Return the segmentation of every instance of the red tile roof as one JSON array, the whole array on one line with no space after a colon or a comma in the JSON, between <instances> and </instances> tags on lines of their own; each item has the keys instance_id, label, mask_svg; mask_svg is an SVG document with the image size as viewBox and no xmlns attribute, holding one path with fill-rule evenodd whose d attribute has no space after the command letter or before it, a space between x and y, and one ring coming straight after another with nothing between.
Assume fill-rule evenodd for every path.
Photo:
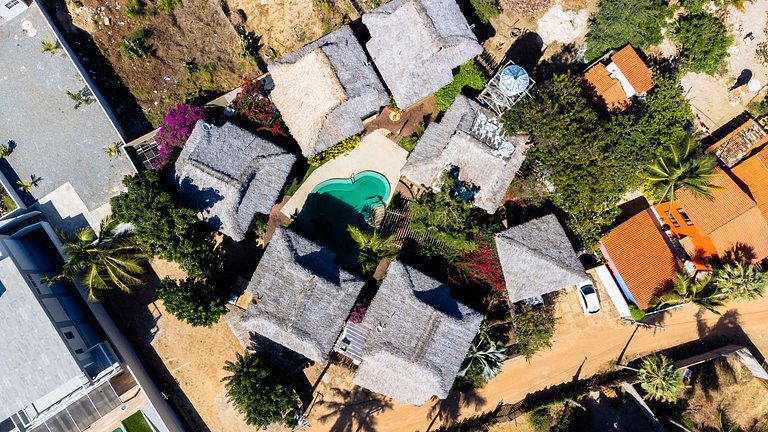
<instances>
[{"instance_id":1,"label":"red tile roof","mask_svg":"<svg viewBox=\"0 0 768 432\"><path fill-rule=\"evenodd\" d=\"M609 110L621 110L630 103L619 80L612 78L603 63L598 63L585 72L584 78L590 87L596 98L602 99ZM624 75L632 86L637 94L645 93L653 87L652 73L637 54L630 44L617 52L610 58Z\"/></svg>"},{"instance_id":2,"label":"red tile roof","mask_svg":"<svg viewBox=\"0 0 768 432\"><path fill-rule=\"evenodd\" d=\"M751 150L756 149L768 143L768 133L756 122L750 118L743 124L706 149L707 153L714 152L723 163L728 167L732 167L744 158Z\"/></svg>"},{"instance_id":3,"label":"red tile roof","mask_svg":"<svg viewBox=\"0 0 768 432\"><path fill-rule=\"evenodd\" d=\"M676 205L684 210L703 234L710 237L718 253L721 258L727 257L737 245L744 245L752 249L756 258L761 259L768 256L768 224L756 204L738 185L730 176L718 168L715 172L721 174L712 181L718 188L713 193L713 199L696 198L684 190L677 193Z\"/></svg>"},{"instance_id":4,"label":"red tile roof","mask_svg":"<svg viewBox=\"0 0 768 432\"><path fill-rule=\"evenodd\" d=\"M637 94L641 94L650 90L653 86L653 80L652 73L639 56L631 45L627 45L612 56L611 59L618 67L630 83Z\"/></svg>"},{"instance_id":5,"label":"red tile roof","mask_svg":"<svg viewBox=\"0 0 768 432\"><path fill-rule=\"evenodd\" d=\"M733 174L744 183L753 199L760 209L765 219L768 220L768 147L765 147L739 164L732 168Z\"/></svg>"},{"instance_id":6,"label":"red tile roof","mask_svg":"<svg viewBox=\"0 0 768 432\"><path fill-rule=\"evenodd\" d=\"M677 262L653 219L654 217L650 210L645 210L615 228L601 240L603 250L612 267L617 271L632 295L638 307L647 309L652 298L667 289L678 268Z\"/></svg>"}]
</instances>

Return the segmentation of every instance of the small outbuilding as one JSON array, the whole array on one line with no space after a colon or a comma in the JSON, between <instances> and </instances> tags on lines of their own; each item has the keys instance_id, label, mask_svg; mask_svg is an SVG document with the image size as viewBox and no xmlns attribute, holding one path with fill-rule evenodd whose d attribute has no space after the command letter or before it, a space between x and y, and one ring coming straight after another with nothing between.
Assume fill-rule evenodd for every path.
<instances>
[{"instance_id":1,"label":"small outbuilding","mask_svg":"<svg viewBox=\"0 0 768 432\"><path fill-rule=\"evenodd\" d=\"M349 26L345 26L270 64L268 68L274 82L274 87L270 96L304 155L309 158L338 142L364 130L363 121L377 113L388 101L388 95L360 45Z\"/></svg>"},{"instance_id":2,"label":"small outbuilding","mask_svg":"<svg viewBox=\"0 0 768 432\"><path fill-rule=\"evenodd\" d=\"M483 314L453 299L448 286L399 261L395 261L390 265L387 275L366 313L363 323L370 330L362 356L362 361L352 383L392 398L400 402L421 405L434 396L445 398L450 390L482 321Z\"/></svg>"},{"instance_id":3,"label":"small outbuilding","mask_svg":"<svg viewBox=\"0 0 768 432\"><path fill-rule=\"evenodd\" d=\"M481 54L483 50L455 1L451 0L394 0L362 16L362 20L370 33L372 39L365 44L369 53L398 106L404 109L453 81L452 70Z\"/></svg>"},{"instance_id":4,"label":"small outbuilding","mask_svg":"<svg viewBox=\"0 0 768 432\"><path fill-rule=\"evenodd\" d=\"M428 127L412 152L402 170L402 175L415 183L431 189L440 189L443 173L452 169L458 169L458 179L471 185L474 195L474 204L490 213L494 213L498 208L509 186L525 159L525 153L528 148L528 137L523 135L507 137L497 117L489 111L484 110L479 104L460 94L440 121L431 123Z\"/></svg>"},{"instance_id":5,"label":"small outbuilding","mask_svg":"<svg viewBox=\"0 0 768 432\"><path fill-rule=\"evenodd\" d=\"M289 174L296 157L280 147L229 122L219 126L208 124L200 120L195 126L175 165L173 177L183 201L199 213L208 225L237 241L243 240L253 220L257 213L268 214L278 198Z\"/></svg>"},{"instance_id":6,"label":"small outbuilding","mask_svg":"<svg viewBox=\"0 0 768 432\"><path fill-rule=\"evenodd\" d=\"M556 217L551 214L510 228L495 235L495 242L506 285L510 303L536 297L574 285L587 279L586 273L562 227Z\"/></svg>"},{"instance_id":7,"label":"small outbuilding","mask_svg":"<svg viewBox=\"0 0 768 432\"><path fill-rule=\"evenodd\" d=\"M243 345L248 347L252 332L265 337L318 363L325 363L364 284L362 279L338 267L334 262L336 256L333 252L286 228L279 227L275 232L261 260L248 285L246 292L251 299L245 310L234 317L228 317L227 322Z\"/></svg>"}]
</instances>

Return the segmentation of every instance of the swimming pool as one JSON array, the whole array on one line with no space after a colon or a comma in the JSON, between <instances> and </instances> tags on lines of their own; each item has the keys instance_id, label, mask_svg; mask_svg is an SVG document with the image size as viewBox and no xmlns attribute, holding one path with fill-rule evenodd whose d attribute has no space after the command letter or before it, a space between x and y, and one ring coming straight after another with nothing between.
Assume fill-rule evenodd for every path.
<instances>
[{"instance_id":1,"label":"swimming pool","mask_svg":"<svg viewBox=\"0 0 768 432\"><path fill-rule=\"evenodd\" d=\"M302 210L300 219L309 223L308 229L318 235L320 242L339 252L347 251L355 247L346 231L349 224L364 228L372 211L377 207L385 205L391 191L390 183L385 176L375 171L362 171L347 178L335 178L326 180L316 185L308 197Z\"/></svg>"}]
</instances>

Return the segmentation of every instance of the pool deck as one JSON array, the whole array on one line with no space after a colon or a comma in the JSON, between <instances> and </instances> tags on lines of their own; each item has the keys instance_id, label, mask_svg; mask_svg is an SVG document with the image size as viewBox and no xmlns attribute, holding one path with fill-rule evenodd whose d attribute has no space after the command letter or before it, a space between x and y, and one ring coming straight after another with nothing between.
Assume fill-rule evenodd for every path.
<instances>
[{"instance_id":1,"label":"pool deck","mask_svg":"<svg viewBox=\"0 0 768 432\"><path fill-rule=\"evenodd\" d=\"M400 172L406 161L408 153L396 143L386 137L388 131L379 129L362 138L360 145L347 154L327 162L315 170L288 201L281 211L285 216L299 215L309 195L319 183L329 179L340 178L348 178L352 175L367 170L379 172L386 177L390 185L390 193L386 200L387 205L395 192L396 187L401 177Z\"/></svg>"}]
</instances>

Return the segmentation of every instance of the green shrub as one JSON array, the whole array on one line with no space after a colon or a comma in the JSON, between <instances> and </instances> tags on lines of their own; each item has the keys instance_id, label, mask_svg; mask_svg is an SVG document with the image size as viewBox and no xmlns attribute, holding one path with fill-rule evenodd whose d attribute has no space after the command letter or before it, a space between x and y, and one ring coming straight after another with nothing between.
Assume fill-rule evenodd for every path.
<instances>
[{"instance_id":1,"label":"green shrub","mask_svg":"<svg viewBox=\"0 0 768 432\"><path fill-rule=\"evenodd\" d=\"M17 207L16 203L13 200L10 195L6 193L2 195L2 201L1 199L0 204L2 207L2 212L7 214L8 213L16 209Z\"/></svg>"},{"instance_id":2,"label":"green shrub","mask_svg":"<svg viewBox=\"0 0 768 432\"><path fill-rule=\"evenodd\" d=\"M644 50L653 45L659 44L662 40L661 29L670 13L660 0L600 0L598 13L592 18L587 36L587 46L585 57L588 62L601 56L610 50L620 48L628 43L638 49Z\"/></svg>"},{"instance_id":3,"label":"green shrub","mask_svg":"<svg viewBox=\"0 0 768 432\"><path fill-rule=\"evenodd\" d=\"M47 36L45 40L41 42L41 53L46 53L55 54L58 48L58 41L54 42L51 42Z\"/></svg>"},{"instance_id":4,"label":"green shrub","mask_svg":"<svg viewBox=\"0 0 768 432\"><path fill-rule=\"evenodd\" d=\"M688 69L694 72L713 74L720 68L728 54L728 49L734 41L729 34L727 29L721 20L705 13L683 16L672 33L672 39L682 47L682 57L686 61Z\"/></svg>"},{"instance_id":5,"label":"green shrub","mask_svg":"<svg viewBox=\"0 0 768 432\"><path fill-rule=\"evenodd\" d=\"M632 318L636 321L640 321L646 316L646 312L634 304L629 304L629 308Z\"/></svg>"},{"instance_id":6,"label":"green shrub","mask_svg":"<svg viewBox=\"0 0 768 432\"><path fill-rule=\"evenodd\" d=\"M168 12L175 8L176 6L183 7L183 3L182 0L161 0L157 3L156 10L159 12Z\"/></svg>"},{"instance_id":7,"label":"green shrub","mask_svg":"<svg viewBox=\"0 0 768 432\"><path fill-rule=\"evenodd\" d=\"M66 93L70 100L74 101L75 103L74 109L78 109L81 105L88 105L92 104L95 100L88 89L86 88L76 92L72 92L67 89Z\"/></svg>"},{"instance_id":8,"label":"green shrub","mask_svg":"<svg viewBox=\"0 0 768 432\"><path fill-rule=\"evenodd\" d=\"M308 163L312 166L317 167L327 161L332 160L340 156L349 152L355 148L360 144L361 140L360 135L354 135L335 144L323 151L309 158Z\"/></svg>"},{"instance_id":9,"label":"green shrub","mask_svg":"<svg viewBox=\"0 0 768 432\"><path fill-rule=\"evenodd\" d=\"M441 111L446 111L453 103L458 94L460 94L464 87L468 86L476 90L482 90L488 82L488 80L483 71L479 69L474 60L470 61L460 66L458 74L454 76L453 81L449 84L435 92L435 96L437 108Z\"/></svg>"},{"instance_id":10,"label":"green shrub","mask_svg":"<svg viewBox=\"0 0 768 432\"><path fill-rule=\"evenodd\" d=\"M496 0L469 0L479 20L484 23L488 22L499 15L499 6Z\"/></svg>"},{"instance_id":11,"label":"green shrub","mask_svg":"<svg viewBox=\"0 0 768 432\"><path fill-rule=\"evenodd\" d=\"M128 37L122 40L119 45L120 54L129 59L146 58L149 54L147 46L146 48L147 35L144 30L137 30Z\"/></svg>"},{"instance_id":12,"label":"green shrub","mask_svg":"<svg viewBox=\"0 0 768 432\"><path fill-rule=\"evenodd\" d=\"M517 342L517 352L528 360L532 358L536 352L551 347L551 340L554 334L556 320L554 307L548 305L544 305L532 307L520 302L517 308L512 319L514 326L515 335Z\"/></svg>"},{"instance_id":13,"label":"green shrub","mask_svg":"<svg viewBox=\"0 0 768 432\"><path fill-rule=\"evenodd\" d=\"M227 310L225 305L226 300L223 294L217 291L215 287L203 280L187 279L178 282L167 277L162 280L157 292L158 298L164 302L164 306L171 314L195 327L200 326L209 327L217 322L222 315L226 314Z\"/></svg>"},{"instance_id":14,"label":"green shrub","mask_svg":"<svg viewBox=\"0 0 768 432\"><path fill-rule=\"evenodd\" d=\"M687 13L692 14L702 11L704 4L710 0L681 0L680 3Z\"/></svg>"},{"instance_id":15,"label":"green shrub","mask_svg":"<svg viewBox=\"0 0 768 432\"><path fill-rule=\"evenodd\" d=\"M758 101L754 101L750 102L747 108L750 114L754 117L759 119L763 117L768 116L768 97Z\"/></svg>"},{"instance_id":16,"label":"green shrub","mask_svg":"<svg viewBox=\"0 0 768 432\"><path fill-rule=\"evenodd\" d=\"M453 384L452 389L457 391L464 392L484 387L486 383L485 379L483 377L483 366L478 363L472 365L463 376L457 376Z\"/></svg>"},{"instance_id":17,"label":"green shrub","mask_svg":"<svg viewBox=\"0 0 768 432\"><path fill-rule=\"evenodd\" d=\"M11 153L11 149L9 145L7 144L0 144L0 159L8 157Z\"/></svg>"},{"instance_id":18,"label":"green shrub","mask_svg":"<svg viewBox=\"0 0 768 432\"><path fill-rule=\"evenodd\" d=\"M127 0L124 9L126 17L130 19L133 19L145 16L150 14L150 12L145 6L142 0Z\"/></svg>"},{"instance_id":19,"label":"green shrub","mask_svg":"<svg viewBox=\"0 0 768 432\"><path fill-rule=\"evenodd\" d=\"M535 410L527 413L527 418L528 422L532 429L536 432L549 432L550 428L550 417L548 408L544 407Z\"/></svg>"}]
</instances>

